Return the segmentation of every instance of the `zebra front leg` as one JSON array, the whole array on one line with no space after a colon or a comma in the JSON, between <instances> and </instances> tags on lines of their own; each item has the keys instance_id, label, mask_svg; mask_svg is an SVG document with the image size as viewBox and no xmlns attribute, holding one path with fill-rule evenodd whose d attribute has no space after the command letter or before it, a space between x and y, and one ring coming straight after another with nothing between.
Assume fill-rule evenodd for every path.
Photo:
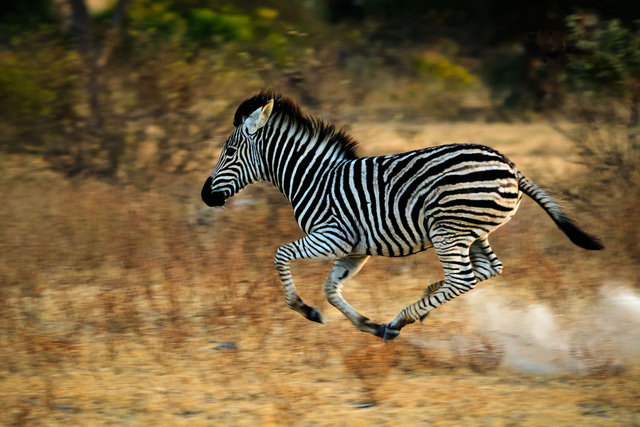
<instances>
[{"instance_id":1,"label":"zebra front leg","mask_svg":"<svg viewBox=\"0 0 640 427\"><path fill-rule=\"evenodd\" d=\"M344 281L358 273L362 267L369 258L369 256L361 255L363 256L351 256L337 259L334 263L333 267L323 287L324 293L329 303L339 310L361 331L373 334L381 338L384 336L385 328L384 326L373 322L366 317L360 314L344 300L341 292Z\"/></svg>"},{"instance_id":2,"label":"zebra front leg","mask_svg":"<svg viewBox=\"0 0 640 427\"><path fill-rule=\"evenodd\" d=\"M425 290L422 298L413 304L408 306L392 321L388 324L383 337L385 341L395 339L403 327L419 319L423 320L431 310L473 288L477 281L474 274L469 256L469 248L472 242L464 240L458 240L454 242L434 239L434 247L445 271L445 280L431 285Z\"/></svg>"},{"instance_id":3,"label":"zebra front leg","mask_svg":"<svg viewBox=\"0 0 640 427\"><path fill-rule=\"evenodd\" d=\"M279 274L285 297L285 301L288 307L302 314L305 318L318 323L324 323L320 311L315 307L308 306L298 294L292 279L289 264L290 260L281 253L282 246L278 251L274 263Z\"/></svg>"},{"instance_id":4,"label":"zebra front leg","mask_svg":"<svg viewBox=\"0 0 640 427\"><path fill-rule=\"evenodd\" d=\"M335 247L336 236L332 234L332 238L327 245L327 239L322 234L314 233L294 242L281 246L277 251L274 262L277 271L279 275L288 307L300 313L309 320L320 323L324 323L320 311L315 307L308 306L298 294L292 279L289 263L293 260L302 258L313 259L332 259L337 257L346 255L346 250Z\"/></svg>"}]
</instances>

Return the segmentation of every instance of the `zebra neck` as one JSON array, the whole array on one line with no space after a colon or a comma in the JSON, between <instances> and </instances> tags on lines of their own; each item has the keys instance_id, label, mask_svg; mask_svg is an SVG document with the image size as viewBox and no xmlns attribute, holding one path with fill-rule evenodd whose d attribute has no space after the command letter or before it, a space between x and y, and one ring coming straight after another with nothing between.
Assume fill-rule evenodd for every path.
<instances>
[{"instance_id":1,"label":"zebra neck","mask_svg":"<svg viewBox=\"0 0 640 427\"><path fill-rule=\"evenodd\" d=\"M333 139L331 135L325 135L315 129L302 126L278 126L282 129L273 130L264 147L265 173L265 179L273 183L295 207L310 194L315 192L318 186L325 182L328 174L337 166L347 161L343 147Z\"/></svg>"}]
</instances>

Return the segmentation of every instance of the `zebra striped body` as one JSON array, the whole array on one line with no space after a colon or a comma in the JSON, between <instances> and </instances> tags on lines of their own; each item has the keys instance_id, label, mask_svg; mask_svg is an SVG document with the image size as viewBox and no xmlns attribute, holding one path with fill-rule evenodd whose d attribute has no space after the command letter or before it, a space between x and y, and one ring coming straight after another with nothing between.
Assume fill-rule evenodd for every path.
<instances>
[{"instance_id":1,"label":"zebra striped body","mask_svg":"<svg viewBox=\"0 0 640 427\"><path fill-rule=\"evenodd\" d=\"M452 219L467 232L477 238L502 224L512 216L519 202L517 171L502 155L484 146L456 144L431 148L395 155L365 158L349 161L337 168L330 184L329 193L340 196L332 199L335 215L347 230L352 230L357 243L351 253L371 255L396 256L406 256L429 248L442 223Z\"/></svg>"},{"instance_id":2,"label":"zebra striped body","mask_svg":"<svg viewBox=\"0 0 640 427\"><path fill-rule=\"evenodd\" d=\"M458 144L440 146L394 155L359 158L355 153L355 144L349 137L321 121L304 116L290 100L269 94L261 94L246 101L238 108L234 122L236 128L226 143L221 158L203 187L202 198L209 206L218 206L251 182L266 180L274 184L292 204L297 222L306 235L303 239L279 247L274 262L281 278L287 304L310 320L322 322L320 311L305 304L295 291L288 264L294 259L305 258L337 259L324 285L325 297L361 330L388 339L395 338L402 327L426 316L430 310L474 287L476 283L501 273L502 265L489 246L487 235L508 221L516 212L523 192L538 202L574 243L588 249L602 249L597 240L580 230L542 190L529 181L500 153L486 146ZM357 273L371 254L394 257L410 255L433 246L445 270L445 280L428 286L421 299L406 308L389 324L376 324L358 313L341 296L342 282Z\"/></svg>"}]
</instances>

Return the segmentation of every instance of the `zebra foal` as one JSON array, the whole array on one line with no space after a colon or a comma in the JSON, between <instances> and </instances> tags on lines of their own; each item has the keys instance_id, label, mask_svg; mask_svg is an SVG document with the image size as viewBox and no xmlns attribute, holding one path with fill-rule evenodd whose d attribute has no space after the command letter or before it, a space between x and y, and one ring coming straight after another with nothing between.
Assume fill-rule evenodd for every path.
<instances>
[{"instance_id":1,"label":"zebra foal","mask_svg":"<svg viewBox=\"0 0 640 427\"><path fill-rule=\"evenodd\" d=\"M281 280L287 305L310 320L323 323L319 310L304 303L297 292L291 276L289 264L294 259L334 259L334 265L323 286L326 299L344 314L359 329L387 340L395 338L403 327L427 316L432 309L471 289L479 282L500 274L503 267L489 245L488 234L512 219L524 193L537 202L574 244L589 250L603 249L598 240L580 229L543 190L524 177L507 158L487 146L462 144L444 145L399 154L359 158L356 153L356 143L344 133L321 120L304 115L292 100L273 93L262 93L242 102L235 113L234 130L226 142L219 160L202 189L201 197L208 206L220 206L247 185L257 181L268 181L275 185L292 204L297 223L306 234L303 238L279 247L275 257L275 266ZM342 284L359 271L371 255L395 257L413 254L434 247L444 269L445 279L428 286L421 299L404 309L389 324L377 324L359 313L345 301L341 294Z\"/></svg>"}]
</instances>

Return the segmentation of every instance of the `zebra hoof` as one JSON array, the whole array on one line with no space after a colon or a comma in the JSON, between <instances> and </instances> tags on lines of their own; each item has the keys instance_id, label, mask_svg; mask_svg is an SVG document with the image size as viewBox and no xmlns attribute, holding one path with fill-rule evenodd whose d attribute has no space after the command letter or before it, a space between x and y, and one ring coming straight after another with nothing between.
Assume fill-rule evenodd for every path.
<instances>
[{"instance_id":1,"label":"zebra hoof","mask_svg":"<svg viewBox=\"0 0 640 427\"><path fill-rule=\"evenodd\" d=\"M323 324L323 319L320 311L315 307L309 307L309 309L307 315L306 314L307 319L311 320L311 321Z\"/></svg>"},{"instance_id":2,"label":"zebra hoof","mask_svg":"<svg viewBox=\"0 0 640 427\"><path fill-rule=\"evenodd\" d=\"M401 330L398 330L390 329L388 325L384 325L385 329L383 339L384 343L385 342L392 340L393 340L399 335L400 331Z\"/></svg>"}]
</instances>

